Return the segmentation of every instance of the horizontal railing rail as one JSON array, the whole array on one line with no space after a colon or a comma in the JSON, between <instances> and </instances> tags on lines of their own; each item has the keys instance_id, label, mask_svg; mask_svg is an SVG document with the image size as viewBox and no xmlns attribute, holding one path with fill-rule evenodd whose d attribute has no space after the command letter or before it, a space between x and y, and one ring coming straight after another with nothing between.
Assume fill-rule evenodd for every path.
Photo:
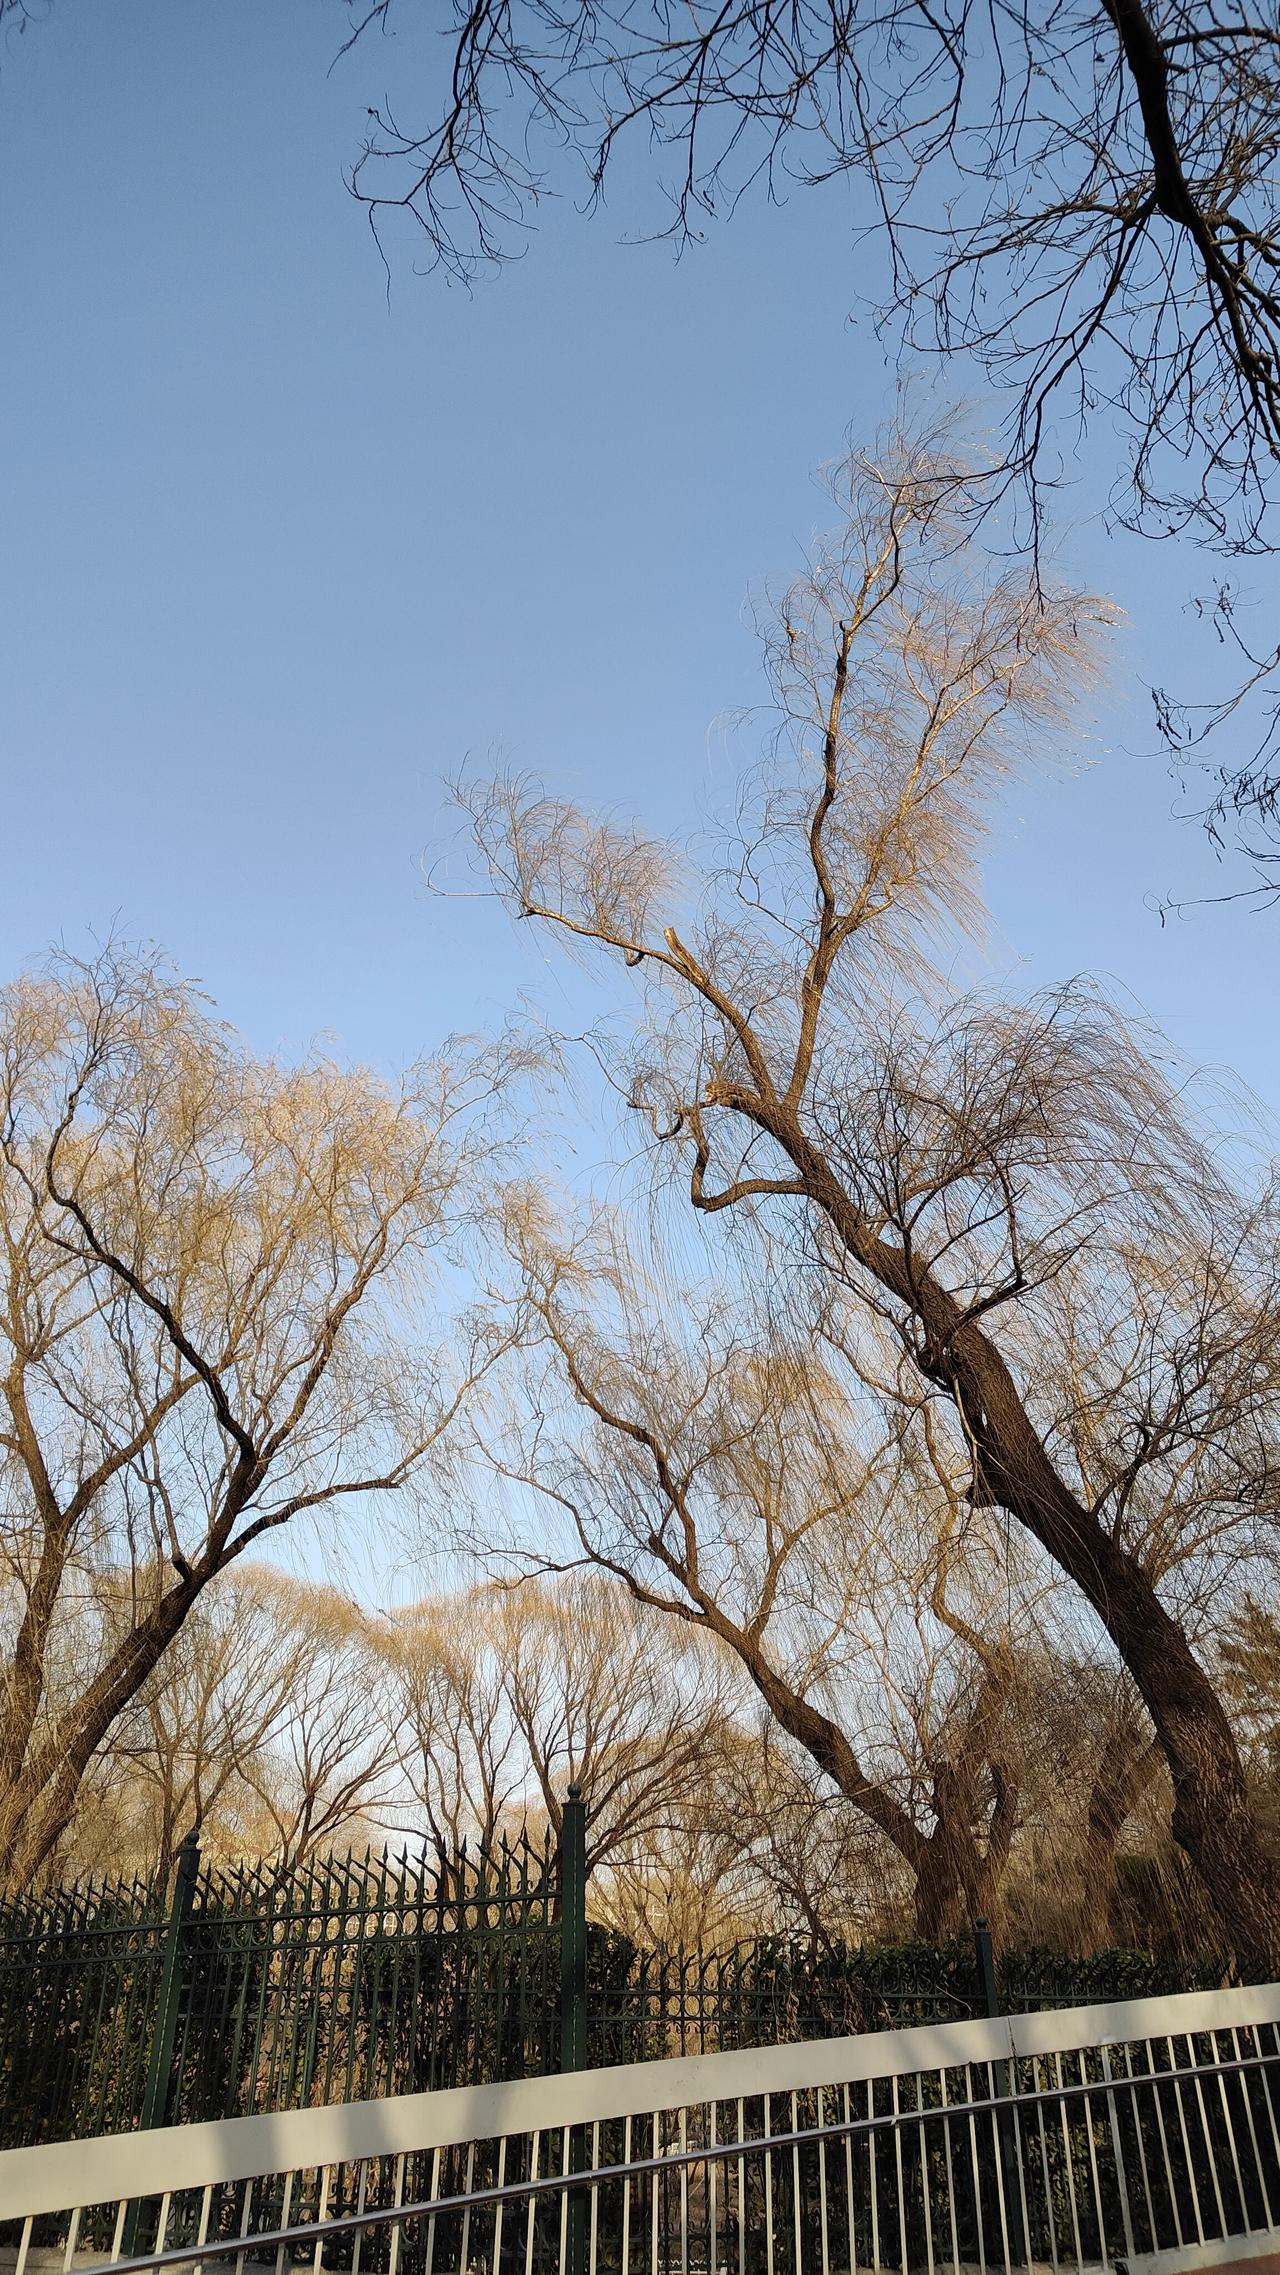
<instances>
[{"instance_id":1,"label":"horizontal railing rail","mask_svg":"<svg viewBox=\"0 0 1280 2275\"><path fill-rule=\"evenodd\" d=\"M0 2153L0 2208L17 2274L108 2265L121 2274L234 2263L237 2271L327 2266L351 2275L810 2275L861 2275L1106 2267L1119 2258L1280 2231L1280 1985L955 2023L306 2110Z\"/></svg>"},{"instance_id":2,"label":"horizontal railing rail","mask_svg":"<svg viewBox=\"0 0 1280 2275\"><path fill-rule=\"evenodd\" d=\"M936 2109L914 2109L770 2134L766 2143L753 2138L660 2153L615 2164L474 2189L456 2197L427 2197L374 2211L362 2210L282 2228L201 2241L100 2264L113 2275L144 2275L144 2271L223 2261L300 2244L311 2245L345 2234L366 2233L420 2219L438 2221L450 2214L527 2202L531 2196L588 2195L602 2185L746 2158L766 2147L771 2153L876 2132L965 2117L993 2116L1009 2112L1009 2096L997 2095L986 2099L942 2104ZM1017 2095L1017 2107L1063 2104L1092 2096L1115 2096L1116 2082L1110 2078ZM1190 2068L1125 2075L1121 2081L1126 2092L1137 2086L1165 2086L1202 2077L1203 2072ZM1236 2074L1262 2068L1276 2057L1258 2055L1216 2065L1215 2075Z\"/></svg>"}]
</instances>

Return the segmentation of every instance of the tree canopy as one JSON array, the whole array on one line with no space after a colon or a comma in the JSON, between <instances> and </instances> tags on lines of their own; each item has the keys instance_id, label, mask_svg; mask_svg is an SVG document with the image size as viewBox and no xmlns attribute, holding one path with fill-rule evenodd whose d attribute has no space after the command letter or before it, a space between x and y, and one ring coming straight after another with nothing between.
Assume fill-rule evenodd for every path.
<instances>
[{"instance_id":1,"label":"tree canopy","mask_svg":"<svg viewBox=\"0 0 1280 2275\"><path fill-rule=\"evenodd\" d=\"M702 1217L767 1228L791 1255L805 1316L904 1436L923 1435L936 1469L973 1508L1002 1510L1077 1588L1133 1678L1161 1742L1174 1788L1174 1831L1201 1874L1243 1962L1280 1964L1280 1921L1228 1715L1195 1646L1198 1603L1218 1559L1275 1552L1278 1288L1275 1178L1236 1185L1147 1039L1094 989L1072 985L1030 1002L960 990L938 952L982 920L975 861L994 785L1060 725L1081 678L1090 603L995 567L956 539L950 457L903 437L884 453L853 457L836 480L844 519L767 627L766 656L782 725L773 752L725 829L719 861L661 845L638 826L597 818L518 780L463 786L483 860L515 914L608 955L633 976L635 1021L613 1058L616 1084Z\"/></svg>"}]
</instances>

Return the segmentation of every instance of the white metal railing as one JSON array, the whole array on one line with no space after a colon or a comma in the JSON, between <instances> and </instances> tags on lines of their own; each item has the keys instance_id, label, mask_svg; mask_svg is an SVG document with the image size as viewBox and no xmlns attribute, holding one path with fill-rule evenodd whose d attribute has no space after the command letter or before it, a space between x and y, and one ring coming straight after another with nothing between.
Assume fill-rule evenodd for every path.
<instances>
[{"instance_id":1,"label":"white metal railing","mask_svg":"<svg viewBox=\"0 0 1280 2275\"><path fill-rule=\"evenodd\" d=\"M20 2274L101 2266L285 2275L304 2266L351 2275L812 2275L995 2275L995 2270L1095 2268L1172 2249L1191 2261L1246 2253L1280 2230L1280 1985L855 2036L0 2152L0 2262Z\"/></svg>"}]
</instances>

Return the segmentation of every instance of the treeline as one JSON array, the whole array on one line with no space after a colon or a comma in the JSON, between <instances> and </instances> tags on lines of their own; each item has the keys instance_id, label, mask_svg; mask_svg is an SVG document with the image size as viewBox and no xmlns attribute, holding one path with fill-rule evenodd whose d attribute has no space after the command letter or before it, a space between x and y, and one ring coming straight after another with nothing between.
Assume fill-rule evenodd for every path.
<instances>
[{"instance_id":1,"label":"treeline","mask_svg":"<svg viewBox=\"0 0 1280 2275\"><path fill-rule=\"evenodd\" d=\"M597 1190L558 1185L548 1111L573 1074L573 1046L534 1028L448 1049L395 1084L318 1059L287 1066L249 1052L163 964L114 949L15 982L0 1005L3 1702L0 1712L0 1877L10 1888L133 1856L161 1867L193 1817L229 1847L298 1857L388 1823L442 1840L559 1806L573 1776L588 1794L597 1905L665 1941L796 1925L815 1936L916 1933L943 1942L975 1917L1068 1946L1182 1935L1246 1970L1280 1972L1274 1819L1276 1517L1280 1510L1280 1195L1261 1148L1223 1130L1161 1043L1083 982L1032 998L963 983L964 936L982 932L979 853L995 792L1014 768L1060 753L1105 608L980 554L965 531L950 444L903 437L833 476L841 525L763 628L779 734L736 794L718 847L672 848L513 780L462 787L482 875L522 923L601 959L614 989L582 1056L642 1144ZM427 1551L469 1557L486 1584L392 1616L262 1570L278 1534L302 1526L331 1578L366 1562L379 1507Z\"/></svg>"},{"instance_id":2,"label":"treeline","mask_svg":"<svg viewBox=\"0 0 1280 2275\"><path fill-rule=\"evenodd\" d=\"M930 1883L767 1714L734 1659L591 1574L472 1588L421 1601L392 1616L360 1609L339 1591L250 1564L202 1603L93 1764L44 1877L54 1882L127 1872L163 1884L192 1823L210 1860L265 1857L281 1869L391 1839L454 1854L464 1842L492 1847L521 1825L558 1827L571 1781L586 1795L591 1916L643 1945L708 1949L773 1934L815 1946L944 1941L967 1933L977 1906L954 1901L940 1917ZM938 1795L980 1714L986 1751L967 1800L985 1866L981 1895L1001 1943L1081 1954L1119 1945L1180 1957L1219 1957L1219 1930L1171 1837L1169 1783L1129 1685L1100 1659L1082 1657L1041 1617L1001 1636L1008 1676L997 1713L942 1626L886 1670L846 1667L820 1686L827 1711L861 1732L864 1752L925 1843L938 1820ZM1259 1816L1280 1861L1280 1621L1246 1600L1215 1636L1212 1660L1235 1711Z\"/></svg>"}]
</instances>

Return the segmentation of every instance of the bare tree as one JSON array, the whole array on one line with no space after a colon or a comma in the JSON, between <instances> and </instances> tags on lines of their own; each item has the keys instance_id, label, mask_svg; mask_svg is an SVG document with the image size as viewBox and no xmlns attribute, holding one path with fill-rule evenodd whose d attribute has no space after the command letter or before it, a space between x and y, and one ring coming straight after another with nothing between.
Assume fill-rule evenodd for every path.
<instances>
[{"instance_id":1,"label":"bare tree","mask_svg":"<svg viewBox=\"0 0 1280 2275\"><path fill-rule=\"evenodd\" d=\"M735 1716L708 1745L683 1793L673 1794L658 1838L643 1831L612 1846L607 1869L591 1882L592 1917L648 1949L709 1950L777 1928L779 1921L755 1864L752 1833L760 1834L763 1756L754 1732ZM745 1795L751 1802L746 1816L734 1810Z\"/></svg>"},{"instance_id":2,"label":"bare tree","mask_svg":"<svg viewBox=\"0 0 1280 2275\"><path fill-rule=\"evenodd\" d=\"M608 1871L592 1885L594 1914L643 1945L712 1950L738 1941L779 1935L830 1948L837 1940L893 1939L912 1918L908 1877L896 1853L862 1814L848 1804L802 1748L795 1745L757 1699L753 1713L749 1699L725 1726L683 1808L660 1844L641 1839L613 1853Z\"/></svg>"},{"instance_id":3,"label":"bare tree","mask_svg":"<svg viewBox=\"0 0 1280 2275\"><path fill-rule=\"evenodd\" d=\"M764 1710L753 1723L732 1732L733 1743L724 1750L717 1786L706 1803L711 1837L731 1849L735 1866L732 1880L739 1916L751 1922L745 1933L803 1938L816 1946L830 1948L838 1941L890 1941L915 1930L910 1868L868 1818L848 1801Z\"/></svg>"},{"instance_id":4,"label":"bare tree","mask_svg":"<svg viewBox=\"0 0 1280 2275\"><path fill-rule=\"evenodd\" d=\"M487 1585L447 1595L424 1599L387 1622L384 1643L391 1679L391 1711L401 1767L421 1819L420 1825L446 1853L456 1853L467 1840L489 1850L503 1830L523 1819L531 1769L506 1694L506 1668L490 1642L492 1599Z\"/></svg>"},{"instance_id":5,"label":"bare tree","mask_svg":"<svg viewBox=\"0 0 1280 2275\"><path fill-rule=\"evenodd\" d=\"M1226 12L1204 0L1093 0L997 17L956 0L943 11L908 0L882 8L745 0L732 10L696 4L676 15L662 1L484 0L458 12L435 114L402 125L400 104L375 112L351 185L377 226L394 208L413 216L434 259L462 275L520 239L557 150L573 152L597 196L621 141L646 136L681 239L736 205L745 187L860 176L869 190L865 211L887 257L891 309L910 348L969 349L1016 396L1007 462L1038 483L1050 458L1059 406L1083 420L1104 405L1121 430L1120 508L1147 529L1196 524L1217 543L1261 543L1280 433L1280 245L1275 167L1280 140L1280 35L1268 10L1237 0ZM350 44L410 13L403 0L351 0Z\"/></svg>"},{"instance_id":6,"label":"bare tree","mask_svg":"<svg viewBox=\"0 0 1280 2275\"><path fill-rule=\"evenodd\" d=\"M1280 1620L1263 1600L1256 1582L1233 1606L1217 1632L1218 1660L1225 1697L1241 1735L1264 1832L1274 1858L1280 1861Z\"/></svg>"},{"instance_id":7,"label":"bare tree","mask_svg":"<svg viewBox=\"0 0 1280 2275\"><path fill-rule=\"evenodd\" d=\"M697 1788L726 1713L718 1669L693 1644L589 1575L491 1585L416 1607L393 1624L389 1650L400 1675L398 1705L406 1771L435 1835L452 1847L469 1830L488 1842L505 1822L542 1818L559 1837L568 1786L579 1783L586 1803L588 1867L598 1875L617 1853L655 1847L678 1824L689 1793Z\"/></svg>"},{"instance_id":8,"label":"bare tree","mask_svg":"<svg viewBox=\"0 0 1280 2275\"><path fill-rule=\"evenodd\" d=\"M484 1353L448 1366L419 1335L422 1274L456 1221L465 1157L463 1118L485 1079L446 1062L419 1070L398 1090L319 1061L288 1069L253 1058L165 968L112 950L88 967L69 963L7 989L0 1005L0 1136L4 1253L0 1292L0 1452L4 1490L0 1556L7 1615L0 1714L0 1872L10 1883L29 1880L63 1834L89 1763L149 1679L203 1592L229 1565L301 1515L359 1505L416 1479ZM90 1641L76 1613L107 1578L115 1612Z\"/></svg>"},{"instance_id":9,"label":"bare tree","mask_svg":"<svg viewBox=\"0 0 1280 2275\"><path fill-rule=\"evenodd\" d=\"M557 1247L513 1210L512 1232L523 1266L525 1301L549 1343L553 1368L533 1374L502 1468L545 1496L569 1521L567 1555L584 1558L622 1583L632 1598L731 1654L778 1723L900 1856L914 1885L917 1932L935 1941L953 1934L962 1918L997 1912L1018 1810L1010 1725L1014 1664L1007 1628L1012 1582L982 1555L982 1521L903 1455L896 1434L869 1448L865 1405L855 1409L823 1365L775 1331L747 1340L751 1298L742 1289L703 1303L686 1281L677 1306L639 1296L645 1279L635 1254L604 1226L569 1250ZM557 1375L578 1408L558 1425ZM663 1323L673 1307L688 1324L684 1338ZM958 1528L967 1535L963 1572L956 1552Z\"/></svg>"},{"instance_id":10,"label":"bare tree","mask_svg":"<svg viewBox=\"0 0 1280 2275\"><path fill-rule=\"evenodd\" d=\"M648 1950L706 1953L777 1927L776 1918L762 1911L753 1886L740 1886L740 1847L717 1812L715 1820L688 1818L670 1842L659 1844L637 1840L621 1846L612 1857L607 1874L592 1880L590 1893L592 1920Z\"/></svg>"},{"instance_id":11,"label":"bare tree","mask_svg":"<svg viewBox=\"0 0 1280 2275\"><path fill-rule=\"evenodd\" d=\"M50 1870L80 1872L130 1866L154 1877L167 1877L186 1832L199 1827L206 1852L241 1856L257 1845L252 1806L254 1765L269 1744L305 1671L305 1640L296 1632L286 1633L259 1567L248 1565L233 1569L196 1601L177 1635L89 1765L65 1838L48 1862ZM109 1631L116 1635L133 1625L133 1589L115 1571L109 1577L111 1593L120 1599Z\"/></svg>"},{"instance_id":12,"label":"bare tree","mask_svg":"<svg viewBox=\"0 0 1280 2275\"><path fill-rule=\"evenodd\" d=\"M1257 1595L1247 1590L1228 1618L1219 1637L1218 1652L1225 1696L1253 1747L1275 1767L1280 1767L1280 1619Z\"/></svg>"},{"instance_id":13,"label":"bare tree","mask_svg":"<svg viewBox=\"0 0 1280 2275\"><path fill-rule=\"evenodd\" d=\"M1229 558L1273 550L1280 397L1280 27L1259 0L1082 0L1013 14L921 0L690 5L677 14L662 0L480 0L457 10L439 96L406 117L399 98L375 110L350 182L379 240L394 215L409 216L432 261L462 277L521 243L542 196L576 162L598 202L619 145L645 138L676 240L693 240L758 184L770 195L843 177L859 181L862 239L876 250L877 327L896 338L904 368L965 351L996 386L1006 413L1002 440L971 494L978 515L1013 488L1029 508L1023 535L1038 550L1045 500L1082 435L1106 427L1117 517L1153 538L1187 533ZM1231 568L1198 603L1221 637L1210 653L1228 664L1221 685L1153 690L1158 727L1184 774L1209 770L1200 810L1214 840L1247 854L1259 894L1273 897L1280 798L1280 651L1267 618L1257 634ZM405 0L351 0L350 45L411 15Z\"/></svg>"},{"instance_id":14,"label":"bare tree","mask_svg":"<svg viewBox=\"0 0 1280 2275\"><path fill-rule=\"evenodd\" d=\"M469 799L481 850L515 911L636 970L650 1009L620 1080L660 1154L686 1166L689 1201L703 1216L774 1224L795 1255L798 1278L821 1287L833 1346L899 1415L902 1432L932 1427L973 1508L1003 1511L1081 1591L1131 1674L1160 1741L1174 1787L1174 1825L1244 1966L1280 1966L1280 1915L1229 1719L1178 1615L1180 1576L1234 1541L1255 1550L1275 1517L1275 1196L1242 1197L1143 1040L1095 993L1079 986L1032 1004L956 996L934 973L937 944L982 922L975 859L992 785L1044 742L1087 668L1086 604L986 571L948 527L951 467L921 448L845 467L845 526L782 605L767 653L786 731L729 845L726 872L681 893L670 853L636 829L604 825L520 783L477 786ZM1092 1316L1099 1329L1087 1371L1063 1369L1075 1320Z\"/></svg>"},{"instance_id":15,"label":"bare tree","mask_svg":"<svg viewBox=\"0 0 1280 2275\"><path fill-rule=\"evenodd\" d=\"M1008 1886L1007 1933L1022 1942L1087 1952L1117 1941L1117 1892L1122 1855L1133 1840L1143 1838L1142 1809L1162 1783L1163 1757L1137 1693L1124 1671L1102 1654L1082 1649L1067 1620L1035 1640L1024 1650L1017 1711L1022 1741L1021 1818ZM1163 1789L1159 1797L1167 1827L1169 1797Z\"/></svg>"},{"instance_id":16,"label":"bare tree","mask_svg":"<svg viewBox=\"0 0 1280 2275\"><path fill-rule=\"evenodd\" d=\"M254 1575L257 1593L274 1628L275 1657L289 1671L278 1711L262 1742L244 1755L239 1768L248 1827L259 1833L253 1846L287 1874L317 1855L351 1845L353 1836L369 1836L399 1798L398 1765L380 1620L335 1589L261 1568Z\"/></svg>"},{"instance_id":17,"label":"bare tree","mask_svg":"<svg viewBox=\"0 0 1280 2275\"><path fill-rule=\"evenodd\" d=\"M506 1667L510 1705L528 1754L541 1804L558 1837L567 1785L577 1782L585 1800L587 1868L599 1873L619 1850L640 1839L654 1846L679 1823L690 1792L697 1789L725 1716L724 1686L717 1658L590 1574L578 1574L549 1587L526 1584L502 1594L505 1613L496 1639Z\"/></svg>"}]
</instances>

